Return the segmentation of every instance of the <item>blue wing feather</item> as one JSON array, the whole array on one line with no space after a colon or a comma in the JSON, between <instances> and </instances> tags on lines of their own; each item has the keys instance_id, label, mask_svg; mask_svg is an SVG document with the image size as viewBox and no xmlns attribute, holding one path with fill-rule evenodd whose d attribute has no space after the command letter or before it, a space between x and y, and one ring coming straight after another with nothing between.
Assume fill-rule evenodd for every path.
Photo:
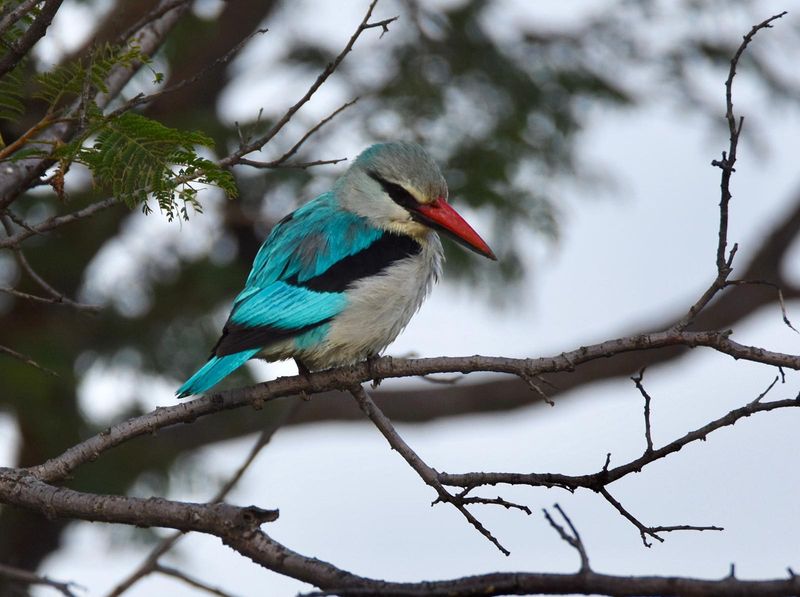
<instances>
[{"instance_id":1,"label":"blue wing feather","mask_svg":"<svg viewBox=\"0 0 800 597\"><path fill-rule=\"evenodd\" d=\"M244 299L237 301L230 317L231 322L246 326L271 326L283 329L298 329L330 319L339 313L346 306L346 299L343 293L317 292L282 282L274 282L264 287L248 293Z\"/></svg>"},{"instance_id":2,"label":"blue wing feather","mask_svg":"<svg viewBox=\"0 0 800 597\"><path fill-rule=\"evenodd\" d=\"M374 227L364 218L340 208L334 194L329 191L301 207L277 224L258 252L244 288L235 299L233 308L222 337L215 347L211 359L178 390L179 397L206 391L258 353L263 347L276 340L294 338L304 348L323 340L328 328L328 322L346 307L347 301L344 292L324 292L302 287L302 283L319 276L344 259L365 250L385 233Z\"/></svg>"},{"instance_id":3,"label":"blue wing feather","mask_svg":"<svg viewBox=\"0 0 800 597\"><path fill-rule=\"evenodd\" d=\"M294 277L301 282L317 276L339 261L366 248L382 235L383 231L372 226L365 218L340 208L333 192L328 192L301 207L275 227L255 258L254 265L245 287L263 287L272 282L282 280L286 281Z\"/></svg>"}]
</instances>

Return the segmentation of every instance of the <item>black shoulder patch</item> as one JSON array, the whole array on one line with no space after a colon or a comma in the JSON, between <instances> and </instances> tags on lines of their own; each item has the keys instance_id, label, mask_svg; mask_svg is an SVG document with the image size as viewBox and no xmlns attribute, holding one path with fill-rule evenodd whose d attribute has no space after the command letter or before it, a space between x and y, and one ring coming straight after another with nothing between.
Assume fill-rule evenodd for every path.
<instances>
[{"instance_id":1,"label":"black shoulder patch","mask_svg":"<svg viewBox=\"0 0 800 597\"><path fill-rule=\"evenodd\" d=\"M287 280L287 283L319 292L343 292L352 284L359 280L379 273L397 261L420 253L422 249L421 245L411 237L386 232L372 244L358 252L346 257L315 277L299 282L296 275Z\"/></svg>"},{"instance_id":2,"label":"black shoulder patch","mask_svg":"<svg viewBox=\"0 0 800 597\"><path fill-rule=\"evenodd\" d=\"M288 339L306 332L330 321L325 320L299 328L288 329L269 326L262 326L250 327L228 321L224 327L222 334L212 350L211 356L224 356L250 349L267 347L282 340Z\"/></svg>"}]
</instances>

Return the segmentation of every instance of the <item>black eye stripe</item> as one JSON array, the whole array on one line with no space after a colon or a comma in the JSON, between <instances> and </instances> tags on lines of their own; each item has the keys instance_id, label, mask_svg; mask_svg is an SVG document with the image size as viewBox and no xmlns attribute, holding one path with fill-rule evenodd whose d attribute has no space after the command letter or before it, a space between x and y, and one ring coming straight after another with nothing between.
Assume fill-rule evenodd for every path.
<instances>
[{"instance_id":1,"label":"black eye stripe","mask_svg":"<svg viewBox=\"0 0 800 597\"><path fill-rule=\"evenodd\" d=\"M378 182L394 202L403 207L410 210L416 210L420 204L405 188L398 184L387 181L371 170L368 175Z\"/></svg>"}]
</instances>

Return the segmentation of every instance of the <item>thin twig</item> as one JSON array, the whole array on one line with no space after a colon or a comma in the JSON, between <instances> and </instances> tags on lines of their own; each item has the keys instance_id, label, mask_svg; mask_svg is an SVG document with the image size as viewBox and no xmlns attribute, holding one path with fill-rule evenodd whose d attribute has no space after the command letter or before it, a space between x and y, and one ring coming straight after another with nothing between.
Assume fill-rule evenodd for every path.
<instances>
[{"instance_id":1,"label":"thin twig","mask_svg":"<svg viewBox=\"0 0 800 597\"><path fill-rule=\"evenodd\" d=\"M578 553L581 561L579 574L583 574L587 573L591 570L588 556L585 547L577 530L569 518L557 502L553 507L557 510L566 523L570 527L571 534L567 533L564 528L560 525L552 518L547 509L543 509L544 516L549 523L556 531L563 540L575 549Z\"/></svg>"},{"instance_id":2,"label":"thin twig","mask_svg":"<svg viewBox=\"0 0 800 597\"><path fill-rule=\"evenodd\" d=\"M731 198L730 181L735 168L738 144L743 124L743 116L737 120L733 110L732 89L738 63L743 53L758 31L765 28L770 28L772 22L784 16L786 12L784 11L752 27L751 31L746 35L731 60L728 76L725 83L726 95L726 119L728 123L730 138L728 152L722 151L722 160L713 160L710 164L721 169L718 238L716 252L716 262L717 276L710 286L682 319L673 326L677 330L686 329L717 293L726 286L726 281L732 270L732 263L738 247L736 243L727 254L729 211L729 205Z\"/></svg>"},{"instance_id":3,"label":"thin twig","mask_svg":"<svg viewBox=\"0 0 800 597\"><path fill-rule=\"evenodd\" d=\"M352 100L345 103L335 110L312 127L286 152L279 158L272 162L273 166L278 166L284 163L290 158L296 154L306 141L339 114L359 101L359 98L357 97Z\"/></svg>"},{"instance_id":4,"label":"thin twig","mask_svg":"<svg viewBox=\"0 0 800 597\"><path fill-rule=\"evenodd\" d=\"M204 77L210 72L218 67L226 64L241 51L241 50L254 36L266 33L268 29L257 29L248 35L223 55L204 67L192 77L180 81L159 91L149 94L140 93L124 103L124 104L106 116L107 119L112 119L138 106L155 101L161 97L175 92L195 83Z\"/></svg>"},{"instance_id":5,"label":"thin twig","mask_svg":"<svg viewBox=\"0 0 800 597\"><path fill-rule=\"evenodd\" d=\"M0 352L8 355L43 372L55 377L60 377L56 372L41 365L31 358L8 347L0 345Z\"/></svg>"},{"instance_id":6,"label":"thin twig","mask_svg":"<svg viewBox=\"0 0 800 597\"><path fill-rule=\"evenodd\" d=\"M74 588L84 588L79 585L70 581L57 581L45 576L26 570L10 566L0 563L0 577L22 584L29 585L42 585L50 587L58 591L66 597L77 597L76 593L71 590Z\"/></svg>"},{"instance_id":7,"label":"thin twig","mask_svg":"<svg viewBox=\"0 0 800 597\"><path fill-rule=\"evenodd\" d=\"M772 382L768 385L766 389L759 394L750 404L757 404L761 402L764 397L768 394L777 383L780 378L779 376L776 376Z\"/></svg>"},{"instance_id":8,"label":"thin twig","mask_svg":"<svg viewBox=\"0 0 800 597\"><path fill-rule=\"evenodd\" d=\"M261 169L306 169L312 167L323 165L333 165L347 160L347 158L339 158L323 160L318 160L307 162L292 162L277 164L273 162L263 162L241 158L237 163L241 165L245 165Z\"/></svg>"},{"instance_id":9,"label":"thin twig","mask_svg":"<svg viewBox=\"0 0 800 597\"><path fill-rule=\"evenodd\" d=\"M135 40L142 30L164 15L168 12L176 8L191 4L193 0L162 0L157 6L128 28L118 36L118 44L122 45Z\"/></svg>"},{"instance_id":10,"label":"thin twig","mask_svg":"<svg viewBox=\"0 0 800 597\"><path fill-rule=\"evenodd\" d=\"M621 503L612 496L604 486L598 491L618 512L638 529L644 546L649 548L653 545L647 541L647 535L662 543L665 540L657 534L661 532L688 531L723 531L725 528L714 526L704 526L684 525L662 526L650 527L643 524L634 516L629 511L623 507Z\"/></svg>"},{"instance_id":11,"label":"thin twig","mask_svg":"<svg viewBox=\"0 0 800 597\"><path fill-rule=\"evenodd\" d=\"M241 146L234 152L219 162L221 166L226 167L238 164L245 155L259 150L278 134L293 117L296 112L307 103L327 79L333 74L344 59L350 52L357 40L365 30L380 26L386 31L388 24L397 19L397 17L376 23L368 23L378 0L371 0L363 19L343 49L324 69L302 97L286 111L282 117L262 136L251 142Z\"/></svg>"},{"instance_id":12,"label":"thin twig","mask_svg":"<svg viewBox=\"0 0 800 597\"><path fill-rule=\"evenodd\" d=\"M439 480L437 471L428 466L398 434L389 420L377 406L361 385L353 385L350 391L361 409L384 436L394 450L398 452L417 473L424 482L435 490L438 497L434 503L439 501L452 504L470 523L477 530L500 550L505 555L510 555L509 551L467 510L462 500L448 492Z\"/></svg>"},{"instance_id":13,"label":"thin twig","mask_svg":"<svg viewBox=\"0 0 800 597\"><path fill-rule=\"evenodd\" d=\"M38 302L65 305L83 311L94 313L98 313L102 307L77 302L72 300L49 284L44 278L35 271L28 261L23 251L17 246L12 247L18 262L22 268L36 284L38 284L44 291L50 295L50 298L41 297L23 292L10 288L0 288L0 290L18 297ZM0 217L0 221L9 237L13 236L13 228L7 217L4 215Z\"/></svg>"},{"instance_id":14,"label":"thin twig","mask_svg":"<svg viewBox=\"0 0 800 597\"><path fill-rule=\"evenodd\" d=\"M644 398L644 411L645 433L646 444L645 455L653 451L653 443L651 433L650 411L651 397L642 384L645 368L643 367L636 376L631 377L637 388Z\"/></svg>"},{"instance_id":15,"label":"thin twig","mask_svg":"<svg viewBox=\"0 0 800 597\"><path fill-rule=\"evenodd\" d=\"M233 595L218 588L210 585L176 568L160 564L156 564L154 571L177 579L182 581L188 585L210 594L220 597L233 597Z\"/></svg>"},{"instance_id":16,"label":"thin twig","mask_svg":"<svg viewBox=\"0 0 800 597\"><path fill-rule=\"evenodd\" d=\"M21 242L36 234L40 234L51 231L62 226L90 217L96 213L120 204L114 196L92 204L84 208L64 215L51 217L38 224L30 225L29 228L19 232L16 235L0 240L0 248L5 248L18 247Z\"/></svg>"},{"instance_id":17,"label":"thin twig","mask_svg":"<svg viewBox=\"0 0 800 597\"><path fill-rule=\"evenodd\" d=\"M730 280L726 282L726 286L761 285L771 287L776 291L782 315L782 319L786 326L797 333L800 333L791 322L788 317L784 296L782 289L779 284L765 280Z\"/></svg>"}]
</instances>

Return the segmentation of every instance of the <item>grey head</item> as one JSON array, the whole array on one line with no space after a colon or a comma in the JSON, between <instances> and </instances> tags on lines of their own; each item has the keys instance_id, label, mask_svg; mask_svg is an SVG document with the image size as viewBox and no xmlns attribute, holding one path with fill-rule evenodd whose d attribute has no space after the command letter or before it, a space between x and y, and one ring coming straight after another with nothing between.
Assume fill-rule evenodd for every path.
<instances>
[{"instance_id":1,"label":"grey head","mask_svg":"<svg viewBox=\"0 0 800 597\"><path fill-rule=\"evenodd\" d=\"M410 236L424 245L432 237L438 242L435 232L442 232L460 244L490 259L497 259L488 246L463 218L447 203L448 191L446 182L437 164L422 147L413 143L393 142L373 145L360 154L348 171L336 183L333 190L341 207L367 218L374 226L399 234Z\"/></svg>"},{"instance_id":2,"label":"grey head","mask_svg":"<svg viewBox=\"0 0 800 597\"><path fill-rule=\"evenodd\" d=\"M372 145L360 154L349 169L337 182L334 189L342 207L365 217L379 227L419 238L429 235L429 228L418 223L413 216L415 206L431 204L441 199L446 200L448 196L447 184L438 166L431 156L418 144L406 142L390 142Z\"/></svg>"}]
</instances>

